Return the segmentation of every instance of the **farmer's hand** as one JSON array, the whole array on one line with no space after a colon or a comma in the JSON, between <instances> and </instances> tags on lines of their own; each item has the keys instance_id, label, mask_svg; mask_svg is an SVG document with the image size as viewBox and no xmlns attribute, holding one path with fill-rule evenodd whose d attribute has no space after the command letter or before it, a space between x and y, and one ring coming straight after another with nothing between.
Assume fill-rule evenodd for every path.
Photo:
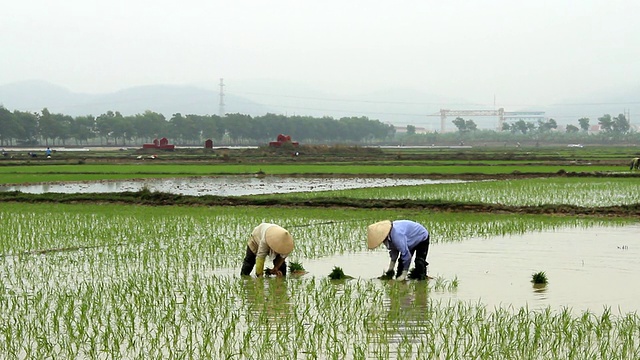
<instances>
[{"instance_id":1,"label":"farmer's hand","mask_svg":"<svg viewBox=\"0 0 640 360\"><path fill-rule=\"evenodd\" d=\"M407 270L404 270L401 275L397 278L395 279L398 281L403 281L407 280L408 272Z\"/></svg>"},{"instance_id":2,"label":"farmer's hand","mask_svg":"<svg viewBox=\"0 0 640 360\"><path fill-rule=\"evenodd\" d=\"M282 272L278 270L268 268L266 271L267 276L268 275L279 276L283 276Z\"/></svg>"}]
</instances>

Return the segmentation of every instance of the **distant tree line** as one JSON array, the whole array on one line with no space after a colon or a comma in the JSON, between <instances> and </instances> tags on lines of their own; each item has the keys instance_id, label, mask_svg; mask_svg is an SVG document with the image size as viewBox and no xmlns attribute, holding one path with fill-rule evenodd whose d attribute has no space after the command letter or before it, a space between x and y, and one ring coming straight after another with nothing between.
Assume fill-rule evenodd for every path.
<instances>
[{"instance_id":1,"label":"distant tree line","mask_svg":"<svg viewBox=\"0 0 640 360\"><path fill-rule=\"evenodd\" d=\"M536 122L526 122L522 119L512 123L506 122L502 124L502 131L506 131L515 134L545 133L558 128L557 122L552 118L545 120L540 119ZM610 134L617 135L622 135L630 132L631 128L630 123L624 114L620 114L616 117L612 117L608 113L597 119L600 127L600 131ZM457 127L459 133L466 133L478 130L474 120L466 120L459 117L451 122ZM590 127L590 118L579 118L578 123L579 127L574 125L570 124L565 127L565 132L568 133L588 132Z\"/></svg>"},{"instance_id":2,"label":"distant tree line","mask_svg":"<svg viewBox=\"0 0 640 360\"><path fill-rule=\"evenodd\" d=\"M464 143L471 144L494 143L514 144L520 142L538 144L544 143L551 144L568 144L572 143L591 144L617 144L640 145L640 133L632 130L629 120L622 113L615 117L606 114L598 118L599 132L590 132L590 118L581 118L577 120L577 126L572 124L566 125L564 131L558 131L558 124L553 118L527 122L521 119L511 123L507 122L503 123L501 131L487 130L478 129L474 121L470 119L457 118L451 122L457 127L457 132L440 134L438 133L416 134L414 126L411 130L407 127L407 136L401 140L406 145L424 145Z\"/></svg>"},{"instance_id":3,"label":"distant tree line","mask_svg":"<svg viewBox=\"0 0 640 360\"><path fill-rule=\"evenodd\" d=\"M138 145L152 142L155 138L167 137L172 143L180 145L203 145L205 140L212 139L214 144L233 145L262 145L274 140L280 134L290 135L293 140L313 144L395 144L399 142L409 145L457 144L461 142L485 143L527 141L561 143L589 143L610 144L617 143L640 144L640 133L632 131L629 121L622 113L616 117L606 114L599 118L600 132L590 134L590 118L579 118L577 125L567 125L564 132L557 131L558 125L554 119L539 120L535 122L516 121L512 123L503 122L502 131L480 130L473 120L459 117L452 121L458 132L417 134L415 125L408 125L406 135L396 136L395 126L365 117L344 117L337 119L330 117L292 116L269 114L254 117L242 114L228 114L223 117L216 115L184 115L177 113L167 120L164 115L151 111L125 117L117 111L109 111L96 117L91 115L73 117L65 114L51 113L46 107L40 112L10 111L0 105L0 146L22 146L113 145L117 146Z\"/></svg>"},{"instance_id":4,"label":"distant tree line","mask_svg":"<svg viewBox=\"0 0 640 360\"><path fill-rule=\"evenodd\" d=\"M534 132L544 133L558 128L557 124L554 119L540 120L536 123L530 122L526 122L522 119L512 124L504 123L502 130L511 132L524 134ZM630 123L624 114L620 114L616 117L612 117L609 113L598 118L598 124L602 132L612 135L623 135L629 133L631 129ZM570 124L565 127L565 132L568 133L588 132L590 127L590 118L579 118L577 126Z\"/></svg>"},{"instance_id":5,"label":"distant tree line","mask_svg":"<svg viewBox=\"0 0 640 360\"><path fill-rule=\"evenodd\" d=\"M223 117L216 115L183 115L177 113L167 120L164 115L150 111L130 116L124 116L118 112L109 111L96 117L90 115L74 117L58 113L52 113L46 108L39 113L26 112L16 110L12 112L0 106L0 146L67 145L121 145L149 143L157 138L166 137L173 143L187 145L202 145L205 140L211 139L216 143L224 142L230 144L262 144L275 140L280 133L290 135L292 139L320 143L366 143L394 138L395 132L394 126L364 117L346 117L335 119L330 117L290 116L271 114L256 117L240 114L228 114Z\"/></svg>"}]
</instances>

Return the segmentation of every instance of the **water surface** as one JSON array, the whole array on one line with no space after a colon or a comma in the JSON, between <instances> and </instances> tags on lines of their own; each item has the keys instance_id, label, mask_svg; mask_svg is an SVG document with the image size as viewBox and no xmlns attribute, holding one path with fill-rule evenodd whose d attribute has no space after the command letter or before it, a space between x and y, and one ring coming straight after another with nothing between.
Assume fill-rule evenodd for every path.
<instances>
[{"instance_id":1,"label":"water surface","mask_svg":"<svg viewBox=\"0 0 640 360\"><path fill-rule=\"evenodd\" d=\"M298 192L312 192L361 188L432 184L462 182L458 180L404 179L394 178L324 178L286 177L224 176L220 177L176 178L114 181L49 183L26 185L0 186L0 191L20 191L26 193L40 194L45 193L106 193L135 192L146 188L152 191L191 196L205 195L232 196L283 193Z\"/></svg>"},{"instance_id":2,"label":"water surface","mask_svg":"<svg viewBox=\"0 0 640 360\"><path fill-rule=\"evenodd\" d=\"M431 244L428 256L430 276L451 280L457 278L459 283L456 291L431 291L426 295L433 299L454 299L485 304L490 308L497 306L527 307L532 309L569 307L578 313L587 310L597 313L609 306L613 313L640 311L640 286L635 285L640 271L640 224L621 227L567 228L555 231L538 232L484 239L477 238L464 241ZM373 281L382 274L388 265L389 259L387 252L380 248L373 251L360 252L315 259L298 259L309 272L306 276L328 276L335 265L341 267L346 274L356 277L360 281ZM549 280L548 286L536 289L531 282L531 275L544 270Z\"/></svg>"}]
</instances>

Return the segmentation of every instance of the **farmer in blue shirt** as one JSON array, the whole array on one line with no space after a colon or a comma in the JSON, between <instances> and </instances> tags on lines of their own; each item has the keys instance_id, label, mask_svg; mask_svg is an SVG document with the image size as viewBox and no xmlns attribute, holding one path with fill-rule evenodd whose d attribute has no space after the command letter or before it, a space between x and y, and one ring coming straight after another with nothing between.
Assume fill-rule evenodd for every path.
<instances>
[{"instance_id":1,"label":"farmer in blue shirt","mask_svg":"<svg viewBox=\"0 0 640 360\"><path fill-rule=\"evenodd\" d=\"M389 267L387 273L393 276L394 266L398 263L396 275L396 280L402 281L408 279L410 262L415 253L415 269L410 278L422 280L427 279L427 269L428 263L426 259L428 253L429 243L429 233L425 227L416 222L408 220L397 220L395 221L385 220L369 225L367 230L368 240L368 249L374 249L384 243L389 251L390 259Z\"/></svg>"}]
</instances>

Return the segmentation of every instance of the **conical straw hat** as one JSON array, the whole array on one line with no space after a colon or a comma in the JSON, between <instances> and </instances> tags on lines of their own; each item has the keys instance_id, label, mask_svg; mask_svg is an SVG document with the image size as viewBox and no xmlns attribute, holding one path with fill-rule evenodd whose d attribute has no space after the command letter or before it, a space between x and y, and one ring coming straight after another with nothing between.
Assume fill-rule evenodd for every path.
<instances>
[{"instance_id":1,"label":"conical straw hat","mask_svg":"<svg viewBox=\"0 0 640 360\"><path fill-rule=\"evenodd\" d=\"M285 229L279 226L275 225L276 226L271 226L266 230L265 237L267 243L272 250L277 253L285 256L292 252L294 246L293 239L289 232Z\"/></svg>"},{"instance_id":2,"label":"conical straw hat","mask_svg":"<svg viewBox=\"0 0 640 360\"><path fill-rule=\"evenodd\" d=\"M386 238L389 234L392 227L392 224L390 220L385 220L383 221L377 222L368 226L367 230L367 234L368 248L373 249L377 248Z\"/></svg>"}]
</instances>

